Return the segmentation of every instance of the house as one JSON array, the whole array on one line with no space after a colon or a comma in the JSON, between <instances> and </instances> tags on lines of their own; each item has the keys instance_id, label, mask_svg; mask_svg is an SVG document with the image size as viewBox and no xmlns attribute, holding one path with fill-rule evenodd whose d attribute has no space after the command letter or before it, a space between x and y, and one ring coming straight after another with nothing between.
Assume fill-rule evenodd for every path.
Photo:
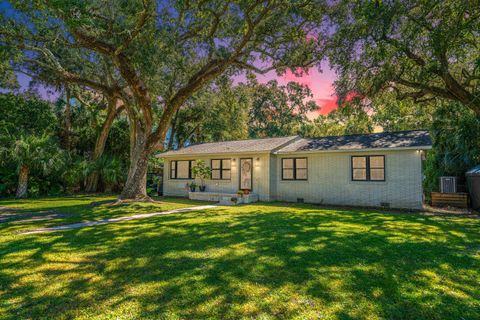
<instances>
[{"instance_id":1,"label":"house","mask_svg":"<svg viewBox=\"0 0 480 320\"><path fill-rule=\"evenodd\" d=\"M248 189L262 201L281 201L360 206L385 206L397 208L421 209L423 200L422 179L422 161L425 151L431 148L431 140L427 131L418 130L414 131L388 132L358 135L334 136L308 139L295 136L198 144L160 154L165 161L164 180L164 194L168 196L189 196L189 191L185 184L194 181L190 170L196 160L203 159L212 169L211 179L206 182L207 189L205 194L230 195L241 189Z\"/></svg>"}]
</instances>

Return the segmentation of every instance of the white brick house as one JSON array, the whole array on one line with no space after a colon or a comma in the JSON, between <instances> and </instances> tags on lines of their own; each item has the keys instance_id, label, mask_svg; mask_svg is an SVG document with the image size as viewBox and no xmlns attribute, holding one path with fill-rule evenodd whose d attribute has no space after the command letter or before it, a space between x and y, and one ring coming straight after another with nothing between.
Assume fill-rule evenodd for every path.
<instances>
[{"instance_id":1,"label":"white brick house","mask_svg":"<svg viewBox=\"0 0 480 320\"><path fill-rule=\"evenodd\" d=\"M207 192L234 194L241 189L247 189L258 196L261 201L285 201L360 206L389 206L395 208L420 209L422 205L422 155L425 150L431 149L431 141L427 131L418 131L397 132L304 139L296 136L287 137L208 143L189 146L175 151L169 151L159 156L165 159L164 182L164 194L171 196L188 196L189 191L186 185L194 181L190 169L196 160L203 159L212 170L212 177L206 182Z\"/></svg>"}]
</instances>

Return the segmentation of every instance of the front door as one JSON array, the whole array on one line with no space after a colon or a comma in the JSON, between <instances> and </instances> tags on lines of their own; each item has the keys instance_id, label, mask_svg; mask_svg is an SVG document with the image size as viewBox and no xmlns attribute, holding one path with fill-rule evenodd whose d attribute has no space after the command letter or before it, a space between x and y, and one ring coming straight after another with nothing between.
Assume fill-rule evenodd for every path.
<instances>
[{"instance_id":1,"label":"front door","mask_svg":"<svg viewBox=\"0 0 480 320\"><path fill-rule=\"evenodd\" d=\"M253 159L251 158L241 158L240 161L240 189L247 189L251 191L253 188Z\"/></svg>"}]
</instances>

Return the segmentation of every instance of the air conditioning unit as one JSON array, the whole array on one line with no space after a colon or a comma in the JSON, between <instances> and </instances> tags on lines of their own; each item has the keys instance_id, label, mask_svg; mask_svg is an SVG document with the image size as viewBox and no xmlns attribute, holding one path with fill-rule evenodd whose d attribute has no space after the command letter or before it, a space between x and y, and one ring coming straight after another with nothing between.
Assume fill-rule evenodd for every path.
<instances>
[{"instance_id":1,"label":"air conditioning unit","mask_svg":"<svg viewBox=\"0 0 480 320\"><path fill-rule=\"evenodd\" d=\"M444 177L440 177L440 192L443 193L456 193L457 191L457 177L451 176L442 176Z\"/></svg>"}]
</instances>

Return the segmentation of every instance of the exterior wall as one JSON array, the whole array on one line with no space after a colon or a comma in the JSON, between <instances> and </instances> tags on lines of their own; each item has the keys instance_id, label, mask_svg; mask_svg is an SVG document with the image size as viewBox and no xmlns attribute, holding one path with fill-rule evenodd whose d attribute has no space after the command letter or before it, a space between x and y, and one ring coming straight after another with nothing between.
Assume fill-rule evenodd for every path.
<instances>
[{"instance_id":1,"label":"exterior wall","mask_svg":"<svg viewBox=\"0 0 480 320\"><path fill-rule=\"evenodd\" d=\"M270 154L245 154L240 155L230 154L222 154L224 155L204 156L178 157L165 159L164 182L163 191L165 196L178 196L187 197L189 189L185 187L187 183L191 183L194 179L170 179L170 162L173 160L204 160L209 168L211 164L211 159L232 159L231 166L231 180L207 180L205 183L206 187L206 191L229 193L236 193L239 189L239 158L252 158L254 167L253 176L253 193L258 194L260 201L270 201Z\"/></svg>"},{"instance_id":2,"label":"exterior wall","mask_svg":"<svg viewBox=\"0 0 480 320\"><path fill-rule=\"evenodd\" d=\"M253 193L258 194L260 201L285 201L296 202L298 198L303 198L305 202L338 205L367 206L380 206L382 202L389 203L392 208L400 208L421 209L423 200L421 154L415 150L400 150L396 151L346 152L315 153L286 155L254 154L243 155L227 154L211 156L178 157L165 159L164 182L164 195L188 197L188 190L185 185L193 181L188 179L170 179L170 160L194 160L203 159L210 167L210 159L232 158L231 180L206 180L207 191L215 192L236 193L239 189L239 158L252 158L254 166L253 177ZM351 155L385 155L385 181L378 182L366 181L351 181L351 159ZM283 181L281 173L281 158L306 157L308 162L308 181Z\"/></svg>"},{"instance_id":3,"label":"exterior wall","mask_svg":"<svg viewBox=\"0 0 480 320\"><path fill-rule=\"evenodd\" d=\"M270 166L269 164L270 172L270 182L269 180L270 186L270 201L275 201L277 198L277 190L278 182L281 178L277 174L278 170L277 166L278 160L276 155L271 155L270 158Z\"/></svg>"},{"instance_id":4,"label":"exterior wall","mask_svg":"<svg viewBox=\"0 0 480 320\"><path fill-rule=\"evenodd\" d=\"M392 208L399 208L422 209L422 182L421 153L415 150L402 150L404 151L362 152L346 153L340 152L282 155L277 156L277 174L276 199L284 201L297 201L297 198L303 198L305 202L339 205L368 206L380 206L381 202L389 203ZM351 181L351 155L385 155L385 181L380 182L364 181ZM281 181L281 159L290 157L308 157L308 181Z\"/></svg>"}]
</instances>

